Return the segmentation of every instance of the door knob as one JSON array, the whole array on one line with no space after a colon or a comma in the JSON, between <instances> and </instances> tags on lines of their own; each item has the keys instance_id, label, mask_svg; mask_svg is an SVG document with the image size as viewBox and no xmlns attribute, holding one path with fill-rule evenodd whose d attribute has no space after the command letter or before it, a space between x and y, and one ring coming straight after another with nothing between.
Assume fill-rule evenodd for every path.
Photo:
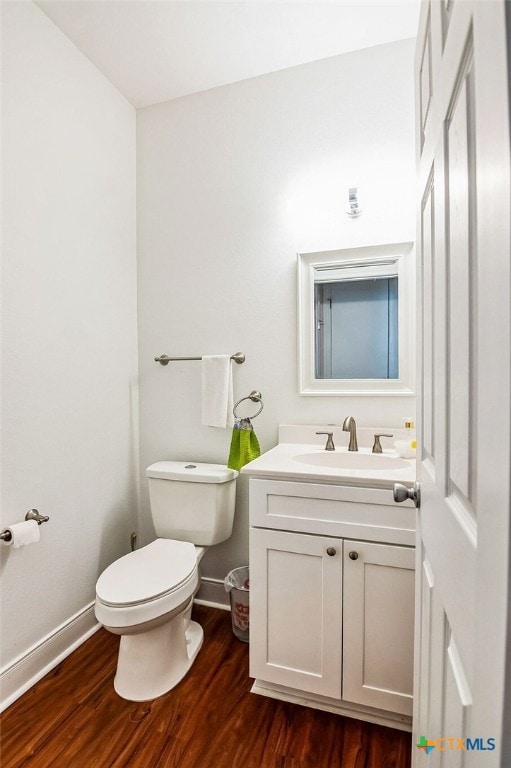
<instances>
[{"instance_id":1,"label":"door knob","mask_svg":"<svg viewBox=\"0 0 511 768\"><path fill-rule=\"evenodd\" d=\"M416 508L420 508L420 483L416 481L412 488L411 488L399 483L395 483L393 489L393 497L395 502L400 503L407 500L412 500L414 503Z\"/></svg>"},{"instance_id":2,"label":"door knob","mask_svg":"<svg viewBox=\"0 0 511 768\"><path fill-rule=\"evenodd\" d=\"M352 560L357 560L358 558L358 553L355 551L350 551L348 557Z\"/></svg>"},{"instance_id":3,"label":"door knob","mask_svg":"<svg viewBox=\"0 0 511 768\"><path fill-rule=\"evenodd\" d=\"M333 547L328 547L326 551L329 556L335 556L336 552L336 549Z\"/></svg>"}]
</instances>

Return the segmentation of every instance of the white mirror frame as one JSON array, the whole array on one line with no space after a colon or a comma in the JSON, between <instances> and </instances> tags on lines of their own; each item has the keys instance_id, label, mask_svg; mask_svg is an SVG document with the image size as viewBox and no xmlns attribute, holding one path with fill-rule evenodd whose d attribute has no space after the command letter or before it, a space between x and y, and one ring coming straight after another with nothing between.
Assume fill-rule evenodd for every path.
<instances>
[{"instance_id":1,"label":"white mirror frame","mask_svg":"<svg viewBox=\"0 0 511 768\"><path fill-rule=\"evenodd\" d=\"M298 254L298 343L299 365L299 391L301 395L400 396L411 396L415 395L414 386L415 360L414 355L415 323L415 272L414 243L405 242L340 250ZM337 265L360 267L387 263L395 262L397 266L399 292L398 319L399 326L398 339L399 379L315 379L314 332L314 274L316 269L333 267Z\"/></svg>"}]
</instances>

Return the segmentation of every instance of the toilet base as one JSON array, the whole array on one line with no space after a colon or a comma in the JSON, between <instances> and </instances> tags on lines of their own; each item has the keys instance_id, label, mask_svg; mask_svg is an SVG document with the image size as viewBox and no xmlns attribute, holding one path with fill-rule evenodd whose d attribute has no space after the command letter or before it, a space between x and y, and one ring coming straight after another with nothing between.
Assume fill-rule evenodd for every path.
<instances>
[{"instance_id":1,"label":"toilet base","mask_svg":"<svg viewBox=\"0 0 511 768\"><path fill-rule=\"evenodd\" d=\"M203 628L197 623L190 620L191 606L190 608L179 614L166 623L138 634L121 636L119 651L117 670L114 680L114 689L120 697L132 701L144 701L154 699L168 692L180 682L192 665L202 645L203 639Z\"/></svg>"}]
</instances>

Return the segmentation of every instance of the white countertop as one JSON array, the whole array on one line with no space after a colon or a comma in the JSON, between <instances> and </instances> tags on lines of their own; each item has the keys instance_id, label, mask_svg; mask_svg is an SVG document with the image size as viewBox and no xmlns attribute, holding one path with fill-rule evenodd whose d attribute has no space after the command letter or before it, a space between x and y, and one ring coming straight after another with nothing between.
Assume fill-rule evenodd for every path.
<instances>
[{"instance_id":1,"label":"white countertop","mask_svg":"<svg viewBox=\"0 0 511 768\"><path fill-rule=\"evenodd\" d=\"M396 481L411 486L416 478L416 459L401 459L405 466L397 468L346 468L304 463L295 457L307 455L315 460L326 453L328 461L335 461L334 454L347 454L346 446L336 447L336 452L325 452L325 437L319 437L320 445L314 431L332 431L331 427L300 427L300 431L296 430L296 435L309 437L315 442L282 442L242 468L241 473L256 478L297 480L374 487L391 487ZM361 445L358 452L361 459L363 455L372 455L370 447ZM381 457L398 458L397 452L385 448ZM287 429L284 439L293 439L293 432ZM373 433L368 429L360 429L364 433ZM334 440L342 436L334 434ZM282 441L283 432L281 427L280 436ZM376 431L386 431L382 429Z\"/></svg>"}]
</instances>

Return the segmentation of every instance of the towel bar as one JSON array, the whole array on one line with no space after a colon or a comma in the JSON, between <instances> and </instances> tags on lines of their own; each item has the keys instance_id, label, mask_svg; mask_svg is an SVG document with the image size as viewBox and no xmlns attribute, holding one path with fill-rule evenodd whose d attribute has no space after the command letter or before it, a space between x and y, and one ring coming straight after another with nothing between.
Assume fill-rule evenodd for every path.
<instances>
[{"instance_id":1,"label":"towel bar","mask_svg":"<svg viewBox=\"0 0 511 768\"><path fill-rule=\"evenodd\" d=\"M170 357L164 354L154 358L154 362L158 362L162 365L166 366L171 361L198 361L202 360L202 357ZM245 357L244 353L239 352L232 355L230 359L239 364L245 363Z\"/></svg>"},{"instance_id":2,"label":"towel bar","mask_svg":"<svg viewBox=\"0 0 511 768\"><path fill-rule=\"evenodd\" d=\"M40 525L44 522L49 521L49 517L44 515L39 514L38 510L34 509L30 509L25 516L25 521L34 520ZM0 534L0 540L8 542L12 539L11 533L8 529L4 529Z\"/></svg>"}]
</instances>

